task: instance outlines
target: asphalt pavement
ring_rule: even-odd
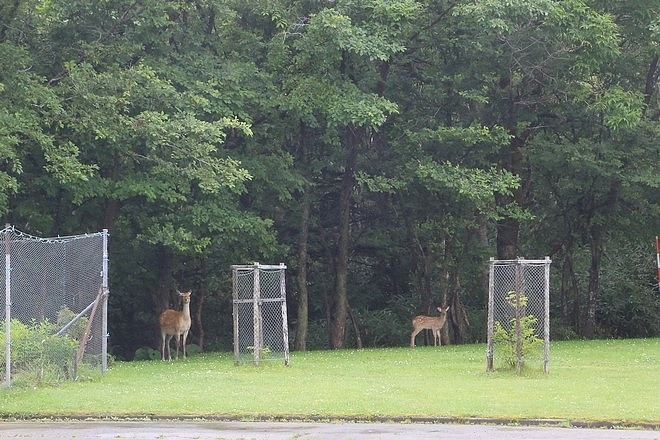
[[[404,423],[338,423],[294,422],[182,421],[150,421],[0,421],[0,439],[59,439],[63,440],[110,439],[170,440],[179,439],[204,440],[402,440],[406,439],[423,440],[469,440],[477,439],[500,440],[574,440],[660,440],[660,431],[624,429],[602,429],[526,426],[505,426],[481,424],[475,425]]]

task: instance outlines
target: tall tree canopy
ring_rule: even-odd
[[[491,257],[552,257],[553,330],[557,336],[644,336],[660,334],[660,305],[654,281],[652,238],[660,233],[658,122],[660,118],[660,4],[656,1],[560,0],[437,0],[341,0],[330,2],[299,0],[98,1],[20,0],[0,3],[0,213],[17,228],[36,235],[62,235],[109,228],[111,236],[111,345],[116,355],[129,360],[139,346],[157,346],[156,315],[172,304],[174,288],[192,289],[192,340],[209,350],[231,347],[231,297],[228,266],[256,261],[286,262],[289,268],[288,297],[295,348],[404,345],[413,313],[430,313],[436,305],[451,306],[443,342],[483,341],[486,289],[484,263]]]

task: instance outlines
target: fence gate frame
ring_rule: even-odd
[[[240,324],[239,320],[241,315],[239,309],[241,305],[252,304],[252,315],[253,345],[247,348],[253,352],[253,363],[257,367],[262,359],[262,352],[269,348],[264,342],[264,323],[263,308],[264,304],[280,304],[281,308],[282,336],[282,345],[285,365],[289,366],[289,349],[285,279],[286,264],[282,263],[278,265],[263,265],[256,262],[251,265],[231,265],[232,275],[232,296],[233,300],[234,356],[235,366],[240,363],[241,346],[240,333]],[[278,283],[279,291],[279,296],[274,297],[268,296],[264,297],[263,293],[264,287],[261,282],[261,275],[263,271],[276,271],[280,274]],[[252,273],[252,284],[251,297],[247,298],[241,295],[241,281],[239,277],[239,272],[246,273]]]
[[[549,313],[550,269],[551,259],[547,256],[542,260],[529,260],[522,258],[511,260],[497,260],[490,258],[489,265],[488,308],[487,337],[487,371],[492,372],[494,368],[493,364],[494,356],[494,344],[493,340],[496,302],[496,295],[500,301],[505,294],[513,292],[516,296],[516,304],[521,304],[521,298],[526,295],[528,284],[522,269],[526,266],[544,267],[543,291],[543,339],[544,343],[543,358],[543,370],[545,374],[549,373],[550,354],[549,349]],[[522,362],[521,350],[522,338],[520,332],[520,324],[521,316],[517,308],[515,313],[516,347],[516,373],[520,373]],[[514,279],[512,284],[505,284],[500,279],[496,280],[495,266],[514,267]]]

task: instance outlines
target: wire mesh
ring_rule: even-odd
[[[549,273],[550,258],[543,260],[491,260],[490,265],[488,334],[488,369],[493,370],[493,359],[498,357],[500,351],[493,342],[494,332],[498,329],[516,337],[517,371],[522,361],[520,350],[521,338],[526,326],[533,330],[534,335],[544,343],[539,345],[538,355],[544,360],[544,371],[548,372],[549,354]],[[537,353],[531,353],[532,357]]]
[[[234,354],[236,363],[247,360],[251,360],[256,364],[263,360],[284,360],[288,365],[289,357],[285,287],[284,279],[286,266],[269,266],[256,264],[251,266],[232,266],[234,319]]]
[[[107,269],[106,232],[65,237],[49,238],[39,238],[21,232],[8,226],[0,234],[5,251],[6,271],[0,271],[0,285],[5,285],[6,302],[2,306],[4,345],[10,347],[0,359],[5,375],[4,380],[9,384],[11,376],[23,365],[29,364],[30,356],[43,356],[38,341],[22,344],[19,339],[20,334],[11,336],[11,326],[23,326],[53,330],[56,336],[63,338],[67,336],[77,343],[71,354],[73,374],[76,370],[79,361],[89,364],[105,366],[105,335],[107,328],[104,312],[104,303],[107,287]],[[8,316],[13,324],[8,323]],[[34,353],[30,354],[30,347]]]

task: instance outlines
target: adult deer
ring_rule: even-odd
[[[441,312],[439,316],[430,316],[420,315],[413,317],[412,322],[413,330],[411,334],[410,346],[414,349],[415,343],[415,338],[418,333],[425,329],[429,329],[432,330],[434,338],[434,346],[441,345],[440,330],[445,324],[447,312],[449,310],[449,306],[444,309],[437,307],[437,311]]]
[[[172,309],[168,309],[161,313],[159,320],[162,343],[162,360],[165,360],[165,348],[167,346],[168,360],[171,360],[170,343],[172,337],[176,336],[176,359],[178,360],[179,349],[182,341],[182,348],[183,358],[186,359],[186,341],[191,324],[190,307],[190,301],[191,291],[183,292],[176,292],[182,297],[183,305],[182,311],[177,311]]]

